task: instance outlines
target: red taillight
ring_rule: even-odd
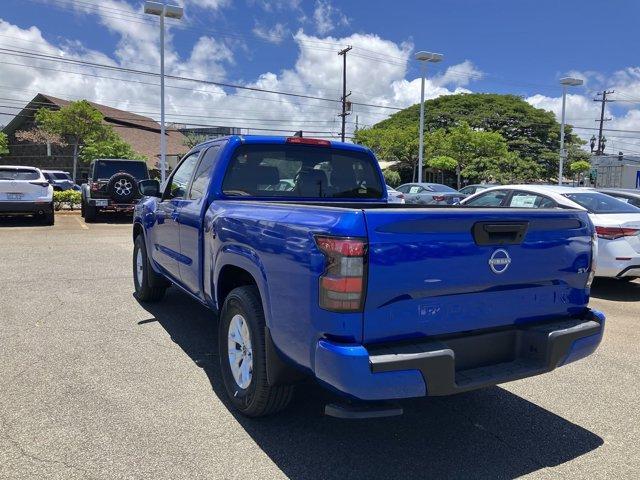
[[[439,195],[433,195],[432,197],[434,201],[439,201],[437,202],[443,201],[445,200],[445,196]]]
[[[612,227],[606,227],[596,226],[596,233],[599,238],[607,239],[612,240],[624,237],[631,236],[635,236],[639,234],[640,230],[632,228]]]
[[[341,237],[315,236],[315,240],[319,248],[326,257],[324,273],[320,276],[319,303],[321,308],[328,310],[342,312],[357,312],[362,311],[364,302],[365,274],[365,261],[367,250],[367,244],[365,240],[357,238]]]
[[[298,137],[290,137],[286,139],[286,143],[297,144],[309,145],[324,146],[331,146],[331,142],[327,140],[310,138]]]
[[[30,184],[38,186],[45,188],[49,186],[50,185],[49,182],[45,181],[31,181]]]
[[[402,193],[398,195],[398,198],[403,199],[405,199],[404,193],[403,195]]]
[[[100,184],[99,184],[96,182],[91,182],[90,185],[90,190],[92,191],[96,191],[100,189]]]

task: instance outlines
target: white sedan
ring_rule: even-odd
[[[0,215],[32,215],[42,220],[45,225],[54,225],[53,191],[52,187],[39,169],[31,167],[15,166],[0,166]]]
[[[542,208],[573,208],[586,210],[595,228],[598,239],[598,253],[596,271],[596,277],[611,277],[627,280],[632,280],[640,277],[640,208],[621,201],[592,189],[544,185],[511,185],[489,188],[461,201],[462,206],[473,207]]]
[[[404,204],[405,202],[405,197],[403,193],[396,190],[390,186],[386,185],[388,196],[388,203],[395,203]]]

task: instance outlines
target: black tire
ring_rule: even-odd
[[[50,205],[50,210],[45,212],[42,216],[42,223],[45,225],[49,226],[53,226],[55,223],[55,215],[54,211],[53,204]]]
[[[156,302],[162,300],[169,285],[167,281],[152,269],[148,259],[145,242],[144,241],[144,236],[141,234],[136,237],[134,242],[133,257],[133,278],[136,298],[143,302]],[[142,282],[139,281],[137,273],[137,257],[139,251],[142,257]]]
[[[85,218],[85,202],[83,198],[81,201],[81,211],[80,213],[82,218]]]
[[[129,203],[135,198],[138,193],[137,180],[132,174],[121,172],[113,175],[109,180],[107,186],[107,191],[111,199],[116,203]]]
[[[97,214],[98,208],[92,205],[91,206],[88,202],[84,202],[84,218],[86,222],[91,222],[95,221]]]
[[[269,386],[267,378],[267,371],[265,341],[265,322],[260,295],[256,286],[243,286],[232,290],[226,298],[220,315],[219,328],[219,354],[223,381],[228,397],[235,408],[244,415],[251,417],[260,417],[276,413],[286,408],[292,399],[294,387],[290,385]],[[253,366],[251,380],[246,388],[242,388],[235,380],[231,370],[228,351],[228,332],[233,317],[238,314],[242,315],[246,322],[250,336]]]

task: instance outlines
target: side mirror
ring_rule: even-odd
[[[141,194],[144,196],[161,197],[160,190],[160,185],[158,180],[150,179],[145,180],[138,181],[138,186]]]

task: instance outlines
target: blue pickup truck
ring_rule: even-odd
[[[139,186],[144,196],[135,209],[133,228],[133,274],[136,297],[142,302],[160,301],[169,286],[175,286],[217,313],[221,373],[230,400],[241,413],[252,417],[271,414],[288,406],[296,381],[309,376],[346,398],[343,406],[327,406],[328,413],[338,416],[378,415],[381,411],[362,409],[361,405],[429,395],[448,395],[544,373],[593,353],[602,339],[605,317],[587,307],[594,270],[595,231],[585,212],[567,209],[429,207],[388,203],[383,175],[371,150],[357,145],[300,137],[232,136],[201,143],[186,155],[162,187],[156,180],[143,180]]]

